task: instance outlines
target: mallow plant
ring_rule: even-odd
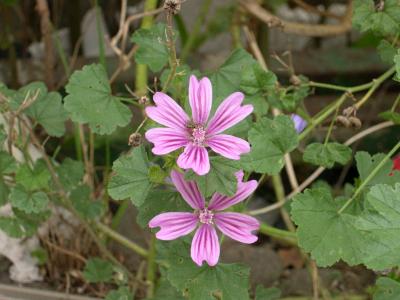
[[[179,12],[179,6],[164,5],[165,22],[151,23],[133,32],[131,40],[135,47],[133,58],[140,67],[134,75],[147,84],[140,94],[118,89],[108,72],[105,58],[66,75],[68,80],[59,91],[49,91],[43,82],[33,82],[15,90],[0,82],[0,106],[5,125],[0,128],[0,205],[10,205],[13,214],[0,217],[0,229],[11,237],[23,238],[37,234],[39,229],[52,215],[56,206],[70,212],[73,219],[79,222],[98,249],[98,257],[87,257],[82,275],[88,283],[106,283],[113,288],[105,299],[133,299],[138,290],[143,290],[148,299],[222,299],[226,300],[261,299],[268,292],[263,286],[251,291],[249,283],[250,268],[239,262],[227,264],[220,259],[221,245],[228,239],[251,245],[263,235],[300,249],[312,266],[329,267],[340,261],[352,266],[361,264],[372,270],[394,274],[390,278],[383,276],[377,281],[376,298],[385,293],[385,287],[400,290],[396,269],[400,264],[400,219],[399,94],[388,111],[379,112],[378,123],[365,125],[356,112],[369,105],[381,85],[391,83],[398,94],[400,77],[399,22],[399,2],[386,0],[383,9],[376,10],[372,0],[357,0],[352,23],[356,29],[379,36],[378,51],[388,65],[387,71],[357,86],[317,82],[291,71],[290,83],[279,79],[266,65],[262,58],[257,43],[250,43],[249,52],[241,39],[222,65],[215,70],[196,70],[176,52],[176,43],[185,41],[184,31],[174,28],[173,15]],[[136,221],[148,238],[145,246],[123,236],[118,230],[130,204],[137,210]],[[334,188],[329,184],[318,181],[325,170],[353,163],[355,167],[354,177]],[[394,134],[383,153],[370,153],[363,148],[352,151],[355,143],[389,130]],[[111,251],[110,243],[120,243],[143,261],[144,271],[126,263]],[[315,114],[308,114],[309,96],[326,90],[335,95],[335,99]],[[249,203],[269,183],[272,188],[273,204],[263,199],[262,207],[250,209]],[[278,228],[267,223],[259,216],[278,209],[285,225]],[[113,142],[123,135],[131,144],[120,149],[112,164]],[[333,136],[337,129],[346,126],[351,134],[347,141]],[[68,140],[75,146],[76,155],[66,149]],[[306,173],[296,173],[297,165],[306,166]],[[147,80],[148,71],[156,81]],[[39,155],[32,155],[32,146]]]

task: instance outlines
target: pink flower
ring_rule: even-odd
[[[165,128],[154,128],[147,131],[145,136],[148,141],[154,144],[153,153],[157,155],[165,155],[178,149],[184,146],[184,151],[178,158],[177,162],[178,166],[184,169],[191,169],[200,176],[208,173],[210,169],[209,156],[206,148],[209,147],[215,152],[227,158],[235,160],[239,160],[241,154],[246,153],[250,151],[250,146],[248,142],[244,140],[231,135],[220,134],[225,130],[231,127],[241,121],[253,111],[253,105],[247,105],[241,106],[244,96],[241,92],[236,92],[227,97],[220,105],[217,109],[213,117],[208,121],[212,105],[212,88],[210,80],[205,77],[198,81],[196,77],[191,75],[189,85],[189,101],[192,111],[192,119],[190,119],[183,109],[171,98],[167,94],[159,92],[154,94],[153,99],[157,106],[146,107],[146,113],[149,118],[167,127]]]
[[[242,182],[243,176],[243,171],[236,172],[238,182],[237,192],[233,197],[228,197],[215,192],[207,206],[204,199],[199,190],[197,184],[193,181],[185,181],[183,174],[173,170],[171,173],[171,179],[177,189],[184,199],[195,212],[172,212],[162,213],[154,217],[149,223],[150,228],[160,227],[161,229],[156,233],[156,237],[161,240],[172,240],[190,233],[198,227],[194,235],[191,246],[191,255],[192,259],[197,265],[201,266],[204,260],[212,267],[218,263],[220,252],[220,246],[215,226],[224,234],[237,241],[248,244],[256,242],[258,238],[250,232],[259,229],[259,221],[253,217],[244,214],[233,212],[221,212],[221,211],[242,201],[252,194],[257,187],[257,183],[254,179],[248,182]]]

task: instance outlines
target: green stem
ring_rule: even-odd
[[[364,84],[356,86],[351,87],[347,87],[336,85],[326,83],[322,83],[311,81],[307,84],[312,87],[315,87],[327,89],[340,91],[347,92],[353,92],[353,93],[365,90],[371,87],[373,83],[374,82],[371,82]]]
[[[99,222],[94,223],[94,224],[99,230],[112,239],[131,250],[143,257],[148,257],[149,253],[148,251],[137,244],[121,235],[107,226]]]
[[[333,129],[333,127],[334,125],[339,112],[340,107],[339,105],[336,109],[336,111],[334,117],[333,117],[328,130],[326,137],[325,136],[324,146],[326,146],[328,142]]]
[[[295,233],[288,231],[276,228],[264,223],[260,224],[259,232],[268,236],[270,236],[277,239],[290,244],[291,245],[297,246],[297,238]]]
[[[146,278],[149,285],[147,291],[147,298],[152,298],[154,294],[155,281],[156,273],[156,265],[155,261],[156,251],[155,245],[156,239],[154,235],[154,233],[151,238],[149,251],[147,259],[147,276]]]
[[[395,66],[393,66],[379,77],[375,79],[368,83],[357,86],[351,87],[344,87],[327,84],[312,82],[310,82],[310,86],[316,86],[328,88],[328,87],[343,91],[345,92],[334,104],[330,106],[322,113],[316,117],[316,118],[299,136],[299,140],[304,139],[314,128],[325,120],[333,112],[339,107],[340,107],[347,97],[346,94],[351,93],[359,92],[364,90],[369,89],[368,91],[360,101],[355,104],[356,107],[359,108],[366,102],[377,88],[387,79],[394,74],[395,70]]]
[[[392,149],[383,159],[372,171],[356,190],[353,195],[350,199],[346,201],[346,203],[342,206],[338,212],[338,214],[340,214],[352,203],[365,187],[376,175],[379,171],[390,158],[390,157],[394,155],[399,148],[400,150],[400,142],[398,142]]]
[[[120,205],[117,210],[117,211],[112,220],[111,228],[115,230],[117,230],[126,211],[129,206],[130,202],[130,200],[124,200]]]
[[[391,112],[394,112],[397,106],[400,102],[400,94],[399,94],[396,99],[392,107],[391,108]]]
[[[181,60],[183,61],[185,60],[192,49],[198,35],[204,23],[206,17],[208,13],[212,0],[203,0],[202,6],[201,6],[199,14],[197,16],[195,23],[187,41],[184,45],[181,55]]]
[[[376,90],[383,82],[394,74],[396,70],[395,66],[394,66],[377,78],[372,81],[372,85],[368,91],[361,100],[356,103],[355,105],[357,108],[357,109],[361,107],[371,96]]]
[[[141,64],[137,64],[136,67],[136,75],[135,86],[136,94],[140,96],[145,95],[147,92],[148,69],[147,65]],[[156,9],[158,1],[156,0],[146,0],[144,6],[144,12],[147,12]],[[149,28],[152,26],[153,22],[153,16],[145,16],[142,20],[142,22],[140,28],[143,29]]]
[[[327,118],[328,118],[330,114],[336,110],[337,108],[341,106],[343,102],[347,99],[347,95],[345,92],[337,101],[313,121],[299,136],[299,140],[301,140],[305,138],[315,127],[321,123]]]

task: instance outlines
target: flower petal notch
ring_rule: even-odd
[[[258,230],[259,226],[258,220],[253,217],[241,213],[231,212],[223,212],[223,210],[244,200],[254,192],[257,187],[257,182],[253,180],[247,182],[243,182],[243,171],[236,172],[238,183],[238,188],[236,194],[230,198],[217,193],[214,194],[209,204],[206,205],[204,198],[199,191],[197,184],[193,181],[186,181],[183,174],[174,170],[171,173],[171,179],[176,188],[186,202],[195,211],[191,212],[168,212],[159,214],[149,221],[149,228],[160,227],[160,230],[156,233],[156,237],[161,240],[172,240],[183,236],[189,234],[197,228],[192,240],[191,251],[191,258],[198,266],[202,266],[204,261],[210,266],[215,266],[218,262],[220,254],[220,246],[216,228],[224,234],[237,241],[248,244],[256,242],[258,238],[252,232]]]
[[[189,80],[189,102],[192,113],[191,119],[173,99],[164,93],[158,92],[154,94],[153,99],[156,106],[146,107],[146,113],[149,118],[166,127],[149,129],[144,136],[148,141],[154,144],[152,152],[157,155],[164,155],[179,149],[184,148],[177,161],[179,167],[186,170],[191,169],[200,176],[208,173],[210,169],[209,155],[207,149],[209,148],[216,153],[229,159],[240,160],[240,155],[250,152],[250,146],[248,142],[240,138],[221,133],[246,118],[253,110],[253,105],[242,105],[244,95],[239,92],[233,93],[224,100],[217,109],[214,116],[210,119],[210,115],[212,104],[212,86],[210,81],[206,76],[199,81],[193,74]]]

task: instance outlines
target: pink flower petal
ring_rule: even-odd
[[[150,106],[145,109],[146,113],[148,117],[158,123],[171,128],[179,128],[185,130],[187,125],[189,122],[189,118],[182,108],[170,97],[164,93],[158,92],[154,94],[153,99],[157,106]]]
[[[220,254],[220,247],[217,234],[215,229],[212,225],[208,224],[202,224],[198,229],[195,234],[192,241],[191,248],[191,255],[192,259],[198,266],[202,266],[204,259],[209,266],[215,266],[218,262]]]
[[[235,92],[226,98],[220,105],[217,109],[215,115],[210,121],[207,130],[207,134],[212,135],[220,133],[228,128],[233,126],[248,116],[253,110],[253,105],[248,105],[240,106],[244,98],[243,94],[239,92]]]
[[[145,134],[146,139],[150,142],[154,144],[152,152],[157,155],[164,155],[174,151],[182,147],[186,146],[189,141],[188,137],[186,132],[180,129],[164,128],[153,128],[148,130]]]
[[[248,142],[240,138],[234,136],[223,134],[219,134],[207,139],[207,145],[215,152],[227,158],[235,160],[239,160],[241,154],[250,152],[250,146]]]
[[[223,213],[216,213],[214,217],[214,221],[218,229],[224,234],[237,241],[248,244],[254,243],[258,238],[257,236],[252,234],[251,232],[259,228],[259,224],[258,220],[253,217],[244,214],[232,212],[225,212]]]
[[[204,198],[201,194],[195,181],[186,181],[183,174],[175,170],[172,170],[171,175],[171,179],[176,188],[186,202],[194,209],[203,209],[205,206],[205,202]]]
[[[156,233],[156,237],[161,240],[172,240],[177,238],[188,234],[194,230],[197,226],[198,218],[194,213],[184,212],[169,212],[167,213],[162,213],[156,216],[150,220],[149,225],[150,228],[160,227],[161,229]]]
[[[180,168],[187,169],[192,169],[197,174],[201,176],[207,174],[210,169],[210,164],[209,160],[208,153],[205,147],[199,146],[189,143],[185,148],[184,152],[178,157],[177,163]]]
[[[211,83],[209,79],[205,77],[198,82],[196,76],[192,75],[189,82],[189,101],[192,111],[192,115],[194,123],[204,125],[207,121],[211,110],[212,102],[212,87]]]
[[[238,179],[238,185],[236,194],[234,196],[230,197],[217,193],[214,194],[211,199],[208,208],[211,210],[223,210],[240,202],[244,200],[254,192],[257,187],[257,181],[253,180],[246,182],[242,182],[243,174],[242,172],[236,172],[236,176]]]

